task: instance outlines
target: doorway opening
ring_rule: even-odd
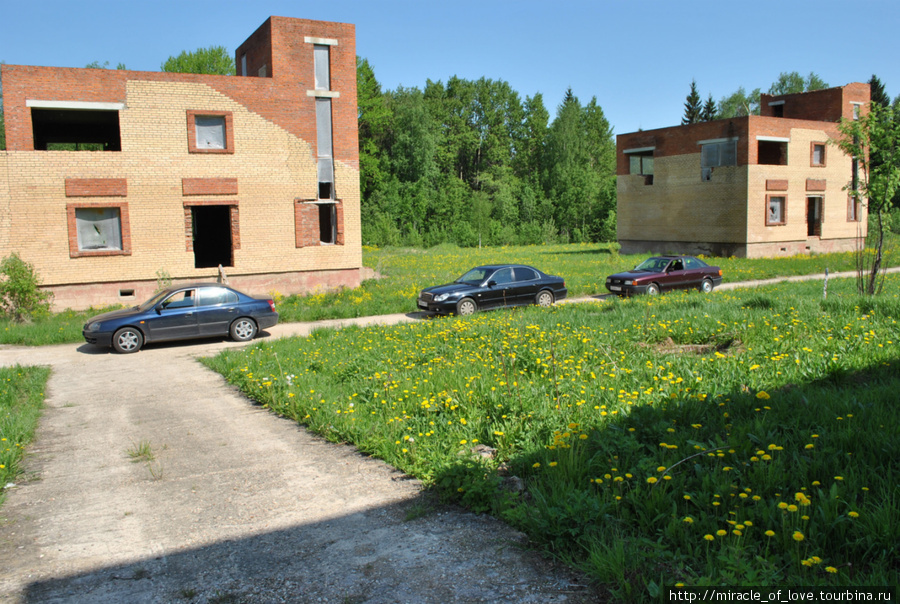
[[[220,265],[227,267],[233,266],[231,211],[230,205],[212,205],[210,206],[195,206],[191,208],[193,243],[193,248],[195,260],[195,268],[214,268]]]
[[[822,197],[816,196],[807,197],[807,237],[821,237]]]

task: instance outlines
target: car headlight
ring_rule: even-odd
[[[626,285],[633,285],[634,283],[634,281],[632,280],[627,280],[623,282],[625,286]]]
[[[435,302],[442,302],[446,300],[450,297],[450,293],[444,293],[446,294],[441,294],[434,297],[433,300]]]
[[[95,332],[99,330],[100,328],[100,322],[95,322],[93,323],[89,323],[87,326],[87,331],[91,332]]]

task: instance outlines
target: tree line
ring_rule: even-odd
[[[357,59],[361,183],[364,244],[428,246],[448,242],[463,246],[547,243],[558,241],[594,241],[615,239],[615,146],[613,131],[595,97],[583,104],[569,88],[552,121],[540,93],[522,98],[506,81],[483,78],[474,81],[451,76],[446,82],[428,80],[422,89],[415,87],[383,91],[367,59]]]

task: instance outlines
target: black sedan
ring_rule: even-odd
[[[195,283],[169,287],[159,292],[142,304],[128,309],[116,310],[92,317],[83,327],[83,336],[88,343],[104,347],[111,347],[120,353],[136,353],[145,343],[229,335],[236,341],[249,341],[262,329],[273,326],[279,321],[273,299],[253,297],[226,286],[214,283]]]
[[[676,289],[698,289],[706,294],[722,283],[722,270],[717,266],[711,266],[699,259],[692,256],[666,256],[650,257],[630,271],[615,274],[606,278],[605,287],[612,293],[619,295],[646,294],[654,295],[664,291]]]
[[[419,309],[444,314],[470,315],[476,311],[500,307],[535,304],[546,307],[566,297],[567,291],[563,278],[546,274],[531,266],[503,264],[480,266],[472,269],[452,283],[425,288],[420,292],[417,303]]]

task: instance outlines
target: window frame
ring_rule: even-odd
[[[786,225],[788,196],[783,193],[778,193],[776,194],[767,194],[766,199],[765,216],[766,226],[779,226]],[[769,215],[769,210],[773,199],[777,199],[782,199],[781,206],[781,214],[780,221],[771,221]]]
[[[66,204],[69,251],[70,258],[93,257],[127,256],[132,254],[130,223],[127,202],[100,203],[96,202],[78,202]],[[119,226],[121,241],[121,249],[83,250],[79,249],[78,238],[77,210],[84,209],[107,209],[114,208],[119,209]]]
[[[810,167],[826,167],[827,159],[827,144],[824,142],[812,141],[810,144]],[[822,146],[822,158],[820,163],[816,163],[815,158],[815,150],[817,146]]]
[[[233,115],[231,111],[201,110],[189,110],[186,110],[187,127],[188,147],[189,153],[208,154],[234,154]],[[223,117],[225,124],[225,148],[221,149],[213,148],[201,148],[197,146],[197,133],[196,118],[199,117]]]

